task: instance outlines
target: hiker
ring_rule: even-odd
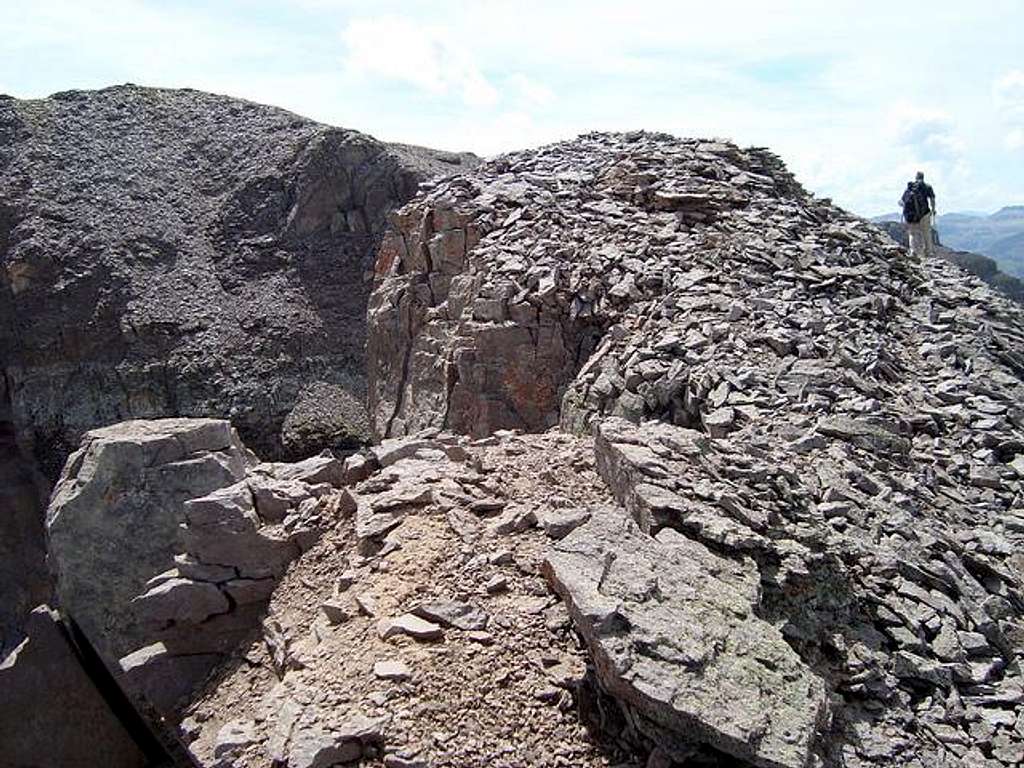
[[[936,213],[935,194],[931,186],[925,183],[923,172],[917,171],[914,182],[908,182],[907,187],[900,201],[904,220],[907,224],[911,254],[919,257],[923,255],[932,256],[934,252],[932,234],[932,220]]]

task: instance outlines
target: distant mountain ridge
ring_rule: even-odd
[[[945,244],[953,249],[981,254],[996,260],[1001,270],[1011,275],[1024,278],[1024,205],[1008,205],[989,215],[960,212],[952,212],[938,216],[936,228]],[[899,214],[889,214],[872,218],[875,223],[900,220]]]
[[[1019,303],[1024,303],[1024,280],[1002,271],[994,259],[981,254],[949,248],[941,241],[941,237],[933,233],[936,241],[937,255],[959,266]],[[904,247],[909,247],[907,225],[901,221],[893,220],[875,220],[876,224]]]

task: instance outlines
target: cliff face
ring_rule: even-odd
[[[325,447],[353,445],[365,436],[363,357],[368,260],[390,211],[413,194],[419,182],[433,173],[457,171],[470,161],[465,157],[384,144],[357,132],[327,127],[274,108],[193,91],[166,91],[125,86],[94,92],[68,92],[43,101],[0,100],[0,279],[0,351],[13,423],[20,440],[52,480],[85,429],[127,418],[194,414],[230,416],[250,444],[268,455],[307,454]]]
[[[387,145],[358,132],[325,126],[276,108],[204,93],[121,86],[94,92],[66,92],[38,102],[0,98],[0,459],[8,504],[0,518],[3,570],[12,569],[0,590],[0,632],[45,598],[40,501],[84,431],[130,418],[191,415],[229,417],[252,447],[268,458],[307,456],[325,448],[350,448],[366,440],[364,356],[367,271],[390,211],[411,197],[426,177],[467,168],[474,158],[412,147]]]

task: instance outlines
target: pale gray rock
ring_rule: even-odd
[[[810,764],[813,744],[828,715],[825,685],[807,668],[777,630],[757,616],[749,585],[757,579],[752,562],[745,574],[736,574],[732,564],[706,550],[697,559],[693,555],[699,544],[680,548],[647,538],[630,518],[612,508],[595,509],[592,520],[555,545],[544,564],[545,574],[566,603],[575,624],[595,658],[602,687],[645,717],[679,734],[756,765],[784,768],[804,768]],[[717,560],[721,563],[711,570],[701,562]]]
[[[213,750],[214,757],[224,762],[228,757],[236,757],[249,746],[257,740],[256,725],[253,719],[239,718],[225,723],[218,731]]]
[[[175,578],[161,583],[131,601],[137,613],[145,616],[147,620],[161,623],[166,622],[181,622],[198,624],[211,616],[229,612],[230,606],[226,595],[227,589],[223,591],[214,584],[207,582],[198,582],[187,579]]]
[[[704,416],[703,421],[704,426],[708,433],[713,438],[720,438],[725,436],[733,430],[736,420],[736,410],[731,407],[719,408]]]
[[[488,613],[478,606],[453,600],[434,599],[419,604],[411,611],[415,615],[432,622],[466,631],[486,629],[489,619]]]
[[[326,725],[297,726],[292,733],[288,754],[287,768],[325,768],[355,761],[362,757],[369,748],[377,747],[384,741],[385,719],[354,716],[336,726]]]
[[[258,465],[226,421],[176,419],[129,422],[87,434],[80,452],[70,460],[51,504],[48,520],[61,600],[124,688],[142,706],[168,717],[260,621],[263,610],[285,568],[351,505],[351,497],[320,482],[337,469],[338,461],[324,458],[292,468],[285,464]],[[267,518],[258,514],[262,502]]]
[[[352,612],[346,603],[336,599],[331,599],[321,603],[320,609],[332,625],[342,624],[348,621],[352,617]]]
[[[411,672],[407,664],[399,660],[383,660],[374,663],[373,672],[376,677],[380,679],[389,680],[400,682],[408,680],[411,676]]]
[[[410,613],[398,617],[381,619],[377,625],[377,632],[379,637],[384,640],[400,635],[405,635],[418,640],[431,641],[440,639],[443,635],[441,626]]]
[[[255,472],[264,472],[281,481],[299,481],[308,485],[313,485],[324,483],[339,488],[345,485],[346,478],[343,462],[329,455],[312,457],[293,463],[281,463],[267,464],[256,468]]]
[[[170,419],[127,422],[87,433],[79,450],[69,459],[51,499],[46,518],[52,566],[57,575],[58,595],[63,609],[71,614],[108,665],[149,641],[149,630],[140,626],[132,599],[147,592],[146,581],[174,565],[174,555],[184,550],[180,526],[184,521],[184,502],[241,480],[252,460],[228,422],[213,420]]]

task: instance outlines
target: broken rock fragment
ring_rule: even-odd
[[[398,635],[405,635],[415,639],[427,641],[440,639],[444,635],[440,626],[410,613],[394,618],[381,619],[377,626],[378,635],[385,640]]]
[[[489,618],[487,612],[477,606],[457,601],[437,599],[422,603],[411,611],[419,617],[447,626],[466,631],[482,630],[486,628]]]
[[[297,727],[292,734],[288,754],[288,768],[329,768],[340,764],[354,762],[378,747],[383,741],[386,721],[382,719],[355,716],[336,726],[317,724],[305,727]]]

